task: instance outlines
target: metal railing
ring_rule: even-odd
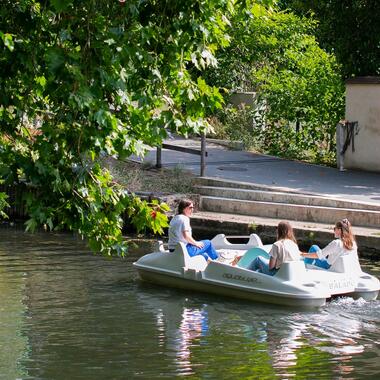
[[[208,152],[206,150],[206,139],[205,135],[201,135],[201,150],[170,144],[164,143],[159,147],[157,147],[156,158],[156,168],[162,168],[162,149],[174,150],[190,154],[199,155],[200,157],[200,175],[202,178],[205,174],[206,164],[206,157],[208,156]]]

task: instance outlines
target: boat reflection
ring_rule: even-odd
[[[217,361],[209,355],[218,350],[224,350],[223,355],[217,355],[230,358],[229,371],[240,375],[249,376],[259,373],[266,375],[296,376],[298,372],[304,372],[300,363],[308,363],[321,378],[330,378],[338,376],[349,376],[355,370],[352,361],[354,356],[364,352],[365,347],[361,333],[361,329],[368,329],[368,323],[364,323],[346,311],[339,302],[328,306],[321,312],[296,312],[282,308],[261,305],[257,307],[241,302],[222,302],[211,297],[196,296],[187,298],[184,293],[173,290],[156,290],[152,287],[141,286],[137,295],[138,301],[143,310],[154,314],[162,348],[169,349],[175,357],[178,374],[188,374],[206,375],[208,362]],[[358,309],[362,308],[361,301],[351,301],[351,308]]]

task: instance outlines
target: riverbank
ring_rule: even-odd
[[[255,233],[259,235],[264,244],[271,243],[276,239],[276,228],[278,223],[278,219],[274,219],[248,216],[205,212],[200,211],[195,213],[192,218],[192,227],[194,236],[198,238],[209,238],[214,236],[219,233],[223,233],[227,235],[237,235],[241,236]],[[317,244],[322,247],[328,244],[333,238],[333,225],[318,223],[308,223],[297,221],[291,221],[299,246],[306,251],[312,244]],[[361,227],[354,227],[354,232],[358,243],[360,256],[367,259],[374,260],[380,260],[380,234],[376,234],[375,230]]]
[[[143,163],[131,161],[117,161],[110,158],[107,163],[116,181],[126,186],[128,190],[142,197],[158,198],[169,205],[171,209],[170,216],[174,213],[177,200],[186,197],[191,198],[197,207],[192,220],[193,233],[196,238],[211,238],[217,234],[222,233],[229,235],[247,235],[251,233],[257,233],[266,244],[274,241],[276,237],[276,229],[279,219],[263,217],[232,214],[217,212],[208,212],[199,210],[199,201],[200,197],[195,186],[196,174],[184,166],[179,165],[158,169],[149,161]],[[333,238],[332,229],[332,224],[317,223],[296,221],[291,221],[300,246],[305,249],[314,243],[324,247]],[[354,225],[354,232],[357,238],[360,253],[363,257],[373,260],[380,260],[380,229],[358,227]]]
[[[201,199],[201,211],[196,210],[192,223],[194,235],[199,234],[211,237],[217,233],[234,234],[240,235],[255,232],[261,235],[264,241],[272,241],[275,237],[275,227],[281,219],[289,220],[294,227],[300,243],[306,247],[312,242],[323,246],[333,239],[332,228],[336,220],[347,217],[353,221],[354,231],[357,237],[360,251],[366,252],[366,256],[380,261],[380,226],[377,222],[380,211],[380,173],[348,170],[343,172],[336,168],[327,167],[239,150],[231,150],[218,144],[206,142],[207,153],[205,176],[220,184],[208,184],[205,178],[199,178],[199,157],[180,152],[163,149],[162,154],[162,165],[165,170],[180,167],[200,179],[198,188],[194,188],[192,196],[197,200]],[[199,149],[200,143],[196,140],[176,138],[168,141],[172,144]],[[143,162],[154,162],[156,153],[153,148],[144,158]],[[361,219],[365,215],[369,216],[365,222]],[[219,187],[218,191],[209,188]]]
[[[276,229],[279,219],[254,216],[250,216],[217,212],[210,212],[199,210],[199,201],[200,197],[195,186],[197,176],[192,171],[180,166],[157,169],[149,162],[141,163],[130,161],[116,163],[119,166],[111,165],[112,168],[118,167],[119,173],[134,173],[132,177],[141,179],[129,184],[134,186],[134,192],[141,196],[156,197],[169,204],[172,210],[169,216],[175,212],[176,202],[183,197],[191,198],[197,207],[192,218],[192,226],[194,235],[198,238],[211,238],[220,233],[228,235],[248,235],[252,233],[257,233],[265,243],[272,243],[276,238]],[[332,224],[295,221],[291,220],[299,244],[303,249],[307,249],[313,244],[317,244],[323,247],[329,243],[333,238]],[[380,260],[380,230],[354,226],[354,232],[356,236],[361,256],[373,260]]]

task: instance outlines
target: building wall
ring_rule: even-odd
[[[346,81],[346,107],[345,114],[346,120],[351,122],[358,121],[358,134],[354,136],[354,140],[355,152],[352,151],[352,145],[350,145],[344,155],[344,167],[348,169],[357,169],[380,172],[380,77],[362,77],[360,78],[353,78]]]

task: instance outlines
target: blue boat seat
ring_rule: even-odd
[[[251,264],[256,257],[261,256],[262,256],[269,259],[271,257],[270,256],[263,248],[255,247],[254,248],[250,248],[243,256],[239,261],[236,266],[247,269]]]

